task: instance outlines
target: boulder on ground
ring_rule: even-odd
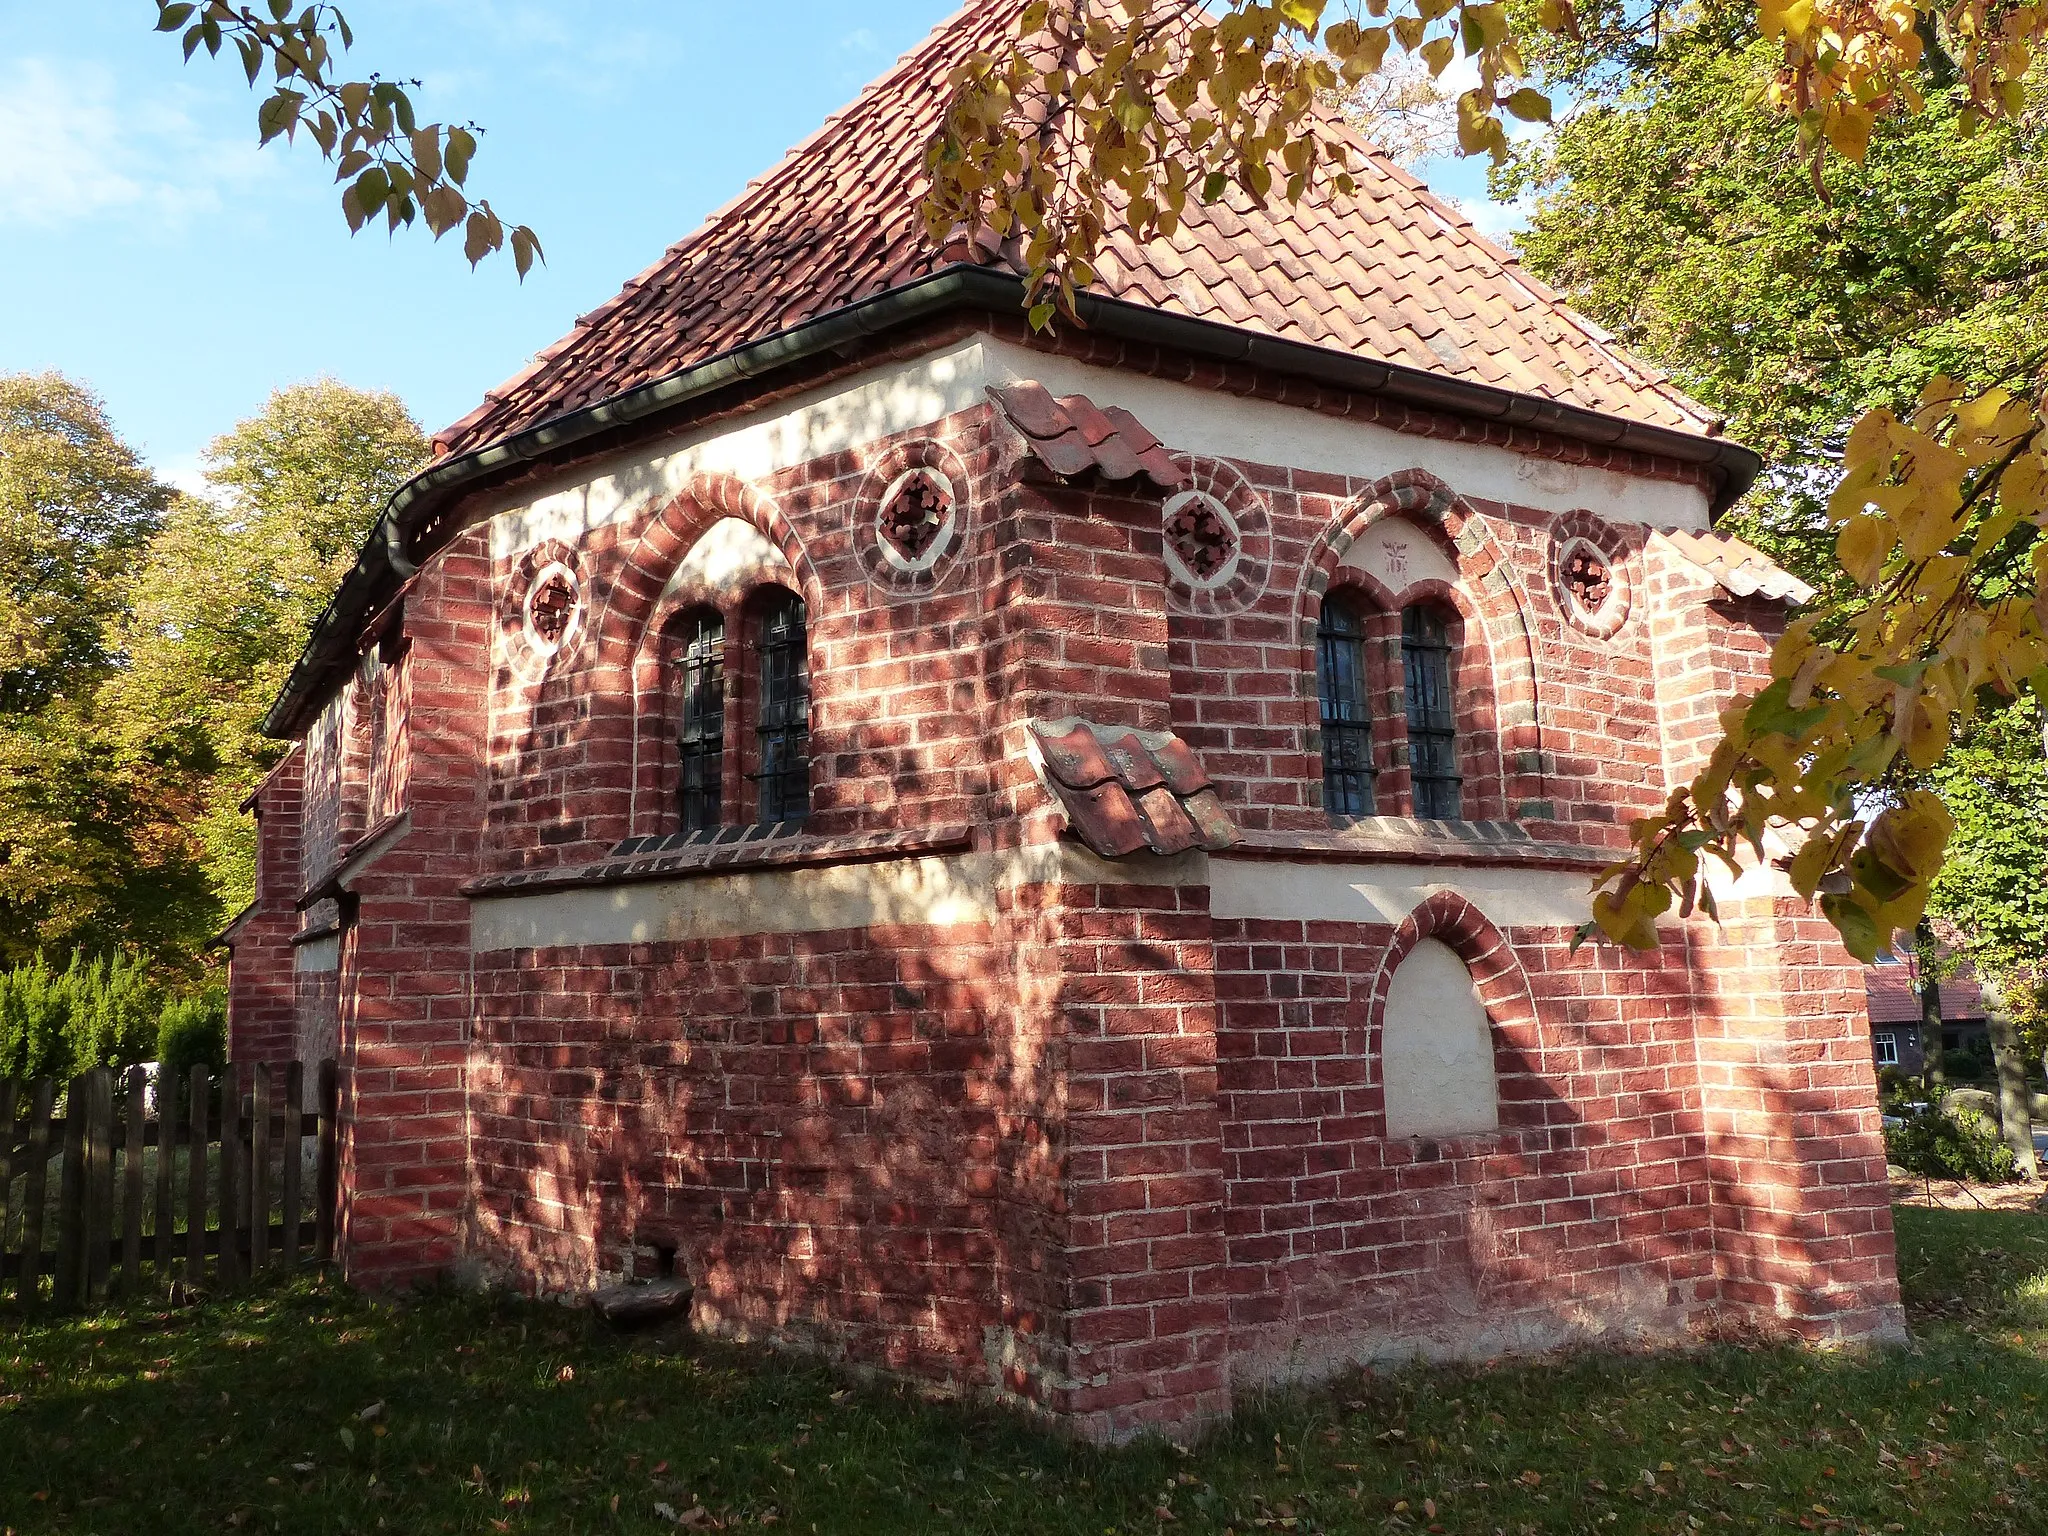
[[[663,1323],[686,1313],[693,1294],[693,1287],[685,1280],[670,1278],[642,1284],[621,1284],[600,1289],[592,1295],[592,1309],[607,1323],[620,1329],[632,1329]]]

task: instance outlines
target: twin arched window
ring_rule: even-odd
[[[753,739],[742,743],[736,794],[753,801],[751,821],[801,823],[809,814],[809,737],[810,689],[805,605],[799,595],[772,587],[742,611],[741,624],[751,641],[739,687],[730,690]],[[725,615],[704,607],[681,615],[670,628],[669,664],[676,698],[677,806],[682,831],[710,831],[738,819],[728,813],[728,667]]]
[[[1317,673],[1326,812],[1335,817],[1351,818],[1377,814],[1377,768],[1373,747],[1373,698],[1368,643],[1386,623],[1385,616],[1343,593],[1324,600],[1317,635]],[[1422,818],[1456,820],[1462,816],[1462,776],[1459,765],[1453,682],[1455,657],[1454,622],[1435,604],[1421,603],[1408,606],[1401,615],[1400,652],[1412,815]]]

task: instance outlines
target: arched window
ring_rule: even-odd
[[[1324,805],[1329,815],[1347,817],[1370,816],[1375,810],[1369,693],[1366,669],[1364,626],[1354,608],[1338,597],[1323,602],[1317,635],[1317,669],[1324,782]]]
[[[679,622],[673,655],[679,701],[677,737],[680,766],[678,793],[681,829],[687,832],[716,829],[723,823],[723,794],[725,671],[723,618],[715,610],[701,609],[685,615]]]
[[[809,813],[808,731],[810,704],[805,605],[800,597],[778,588],[760,610],[758,655],[759,685],[756,727],[759,742],[758,771],[751,776],[759,786],[759,820],[764,823],[801,822]]]
[[[1460,820],[1462,777],[1458,768],[1450,629],[1441,611],[1433,606],[1417,604],[1404,610],[1402,647],[1413,806],[1413,814],[1421,819]]]

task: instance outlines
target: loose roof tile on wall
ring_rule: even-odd
[[[1191,748],[1172,732],[1140,732],[1127,727],[1102,726],[1076,716],[1056,721],[1032,721],[1031,753],[1043,781],[1061,803],[1070,829],[1097,855],[1113,859],[1142,851],[1168,856],[1200,848],[1213,852],[1234,845],[1241,837]]]
[[[1726,533],[1666,527],[1656,531],[1683,558],[1707,574],[1729,594],[1738,597],[1759,596],[1796,605],[1807,603],[1816,595],[1813,588],[1740,539]]]
[[[1059,477],[1071,480],[1091,473],[1111,482],[1142,480],[1164,494],[1180,489],[1187,477],[1158,439],[1127,410],[1119,407],[1100,408],[1080,393],[1056,398],[1040,383],[1026,379],[1007,386],[991,386],[988,391],[1012,425],[1022,433],[1032,453]]]
[[[1176,235],[1142,242],[1113,211],[1101,257],[1098,293],[1166,310],[1477,382],[1498,384],[1649,425],[1711,436],[1715,419],[1520,270],[1515,260],[1378,152],[1353,139],[1365,157],[1352,198],[1319,193],[1296,205],[1257,206],[1239,191],[1212,208],[1190,207]],[[975,51],[997,48],[1022,13],[1015,0],[974,0],[764,175],[434,440],[439,454],[463,453],[918,278],[963,258],[994,259],[962,239],[933,240],[922,225],[923,153],[942,116],[951,65]],[[1464,338],[1446,345],[1448,321]],[[1350,135],[1333,117],[1327,131]]]

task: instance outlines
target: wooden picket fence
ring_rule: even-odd
[[[23,1309],[87,1307],[154,1288],[225,1288],[270,1270],[332,1260],[336,1183],[334,1062],[315,1067],[317,1113],[304,1112],[306,1065],[229,1067],[218,1082],[203,1064],[186,1075],[163,1071],[152,1096],[149,1070],[136,1066],[120,1077],[105,1068],[82,1074],[61,1089],[55,1079],[0,1083],[0,1300],[11,1295]],[[309,1190],[307,1152],[316,1152]]]

